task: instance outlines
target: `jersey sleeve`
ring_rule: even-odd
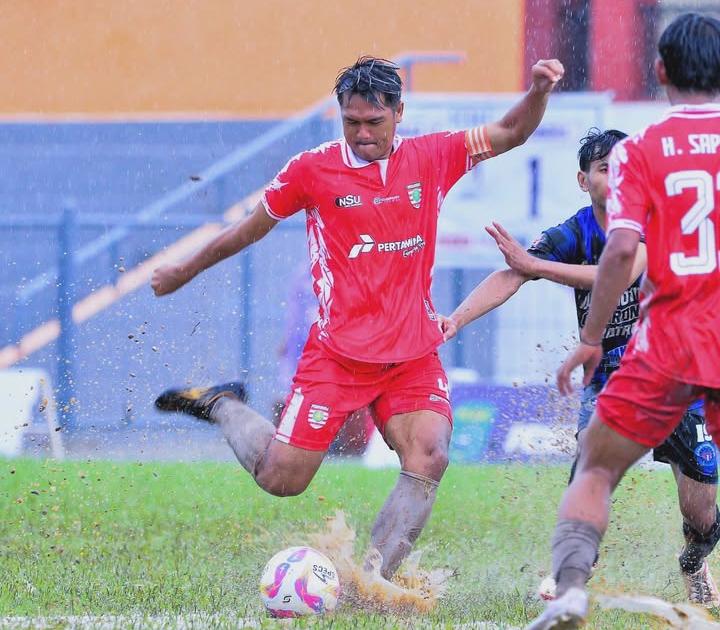
[[[573,232],[565,223],[546,230],[534,241],[528,249],[528,253],[540,259],[571,264],[576,264],[577,240]]]
[[[443,198],[459,179],[473,168],[476,163],[468,152],[466,144],[466,132],[462,131],[456,132],[442,132],[429,134],[422,137],[425,143],[424,150],[432,157],[431,167],[439,176],[438,185]]]
[[[633,138],[629,138],[614,146],[609,159],[608,194],[606,207],[607,215],[607,235],[615,228],[627,228],[643,234],[649,208],[651,203],[649,191],[645,182],[642,156]]]
[[[303,185],[307,178],[305,174],[308,168],[307,163],[310,159],[308,153],[301,153],[292,158],[275,177],[266,188],[261,199],[266,211],[270,217],[276,220],[281,220],[289,217],[301,210],[308,208],[312,204]]]

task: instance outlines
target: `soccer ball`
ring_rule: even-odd
[[[555,581],[552,576],[546,576],[541,582],[538,589],[538,593],[541,598],[547,601],[555,600],[556,596],[556,585]]]
[[[260,592],[267,611],[273,617],[294,617],[331,612],[335,609],[341,590],[336,568],[328,558],[315,549],[305,546],[297,546],[285,549],[274,555],[265,566],[260,583]]]

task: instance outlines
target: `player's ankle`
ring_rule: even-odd
[[[560,597],[566,593],[570,588],[577,588],[584,589],[589,576],[584,570],[571,567],[560,569],[556,578],[557,582],[556,597]]]

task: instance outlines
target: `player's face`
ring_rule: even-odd
[[[606,205],[608,177],[608,160],[606,156],[605,158],[591,162],[588,172],[579,171],[578,176],[578,181],[582,190],[589,193],[593,206],[604,210]]]
[[[362,96],[355,94],[345,100],[340,109],[345,139],[357,156],[369,162],[388,158],[392,151],[393,141],[397,125],[402,119],[403,103],[399,104],[397,108],[384,107],[380,108],[366,101]]]

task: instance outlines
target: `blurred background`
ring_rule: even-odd
[[[522,148],[482,164],[453,189],[443,208],[433,292],[437,311],[448,314],[487,273],[505,265],[483,227],[497,219],[525,244],[589,203],[576,184],[578,142],[591,126],[637,131],[667,106],[651,72],[659,33],[678,13],[694,10],[720,15],[719,3],[678,0],[413,0],[349,2],[212,0],[94,0],[72,3],[54,1],[0,3],[0,53],[5,62],[0,84],[0,251],[2,256],[0,326],[0,453],[66,456],[197,459],[232,456],[215,427],[154,411],[152,402],[162,389],[183,384],[202,385],[240,378],[246,380],[253,407],[268,415],[285,394],[313,304],[303,284],[307,254],[303,215],[287,220],[253,248],[213,268],[170,297],[154,298],[148,282],[154,266],[184,258],[229,222],[240,219],[257,201],[264,186],[293,154],[342,135],[331,90],[338,70],[368,53],[399,62],[407,89],[402,135],[469,127],[500,117],[529,85],[530,68],[537,59],[558,57],[567,70],[540,128]],[[563,457],[572,443],[558,436],[574,427],[574,401],[557,399],[553,386],[555,370],[577,329],[571,290],[542,281],[526,285],[504,306],[466,328],[440,351],[451,380],[455,426],[452,459],[465,462],[532,457]],[[370,432],[361,420],[343,435],[333,452],[369,456]]]

